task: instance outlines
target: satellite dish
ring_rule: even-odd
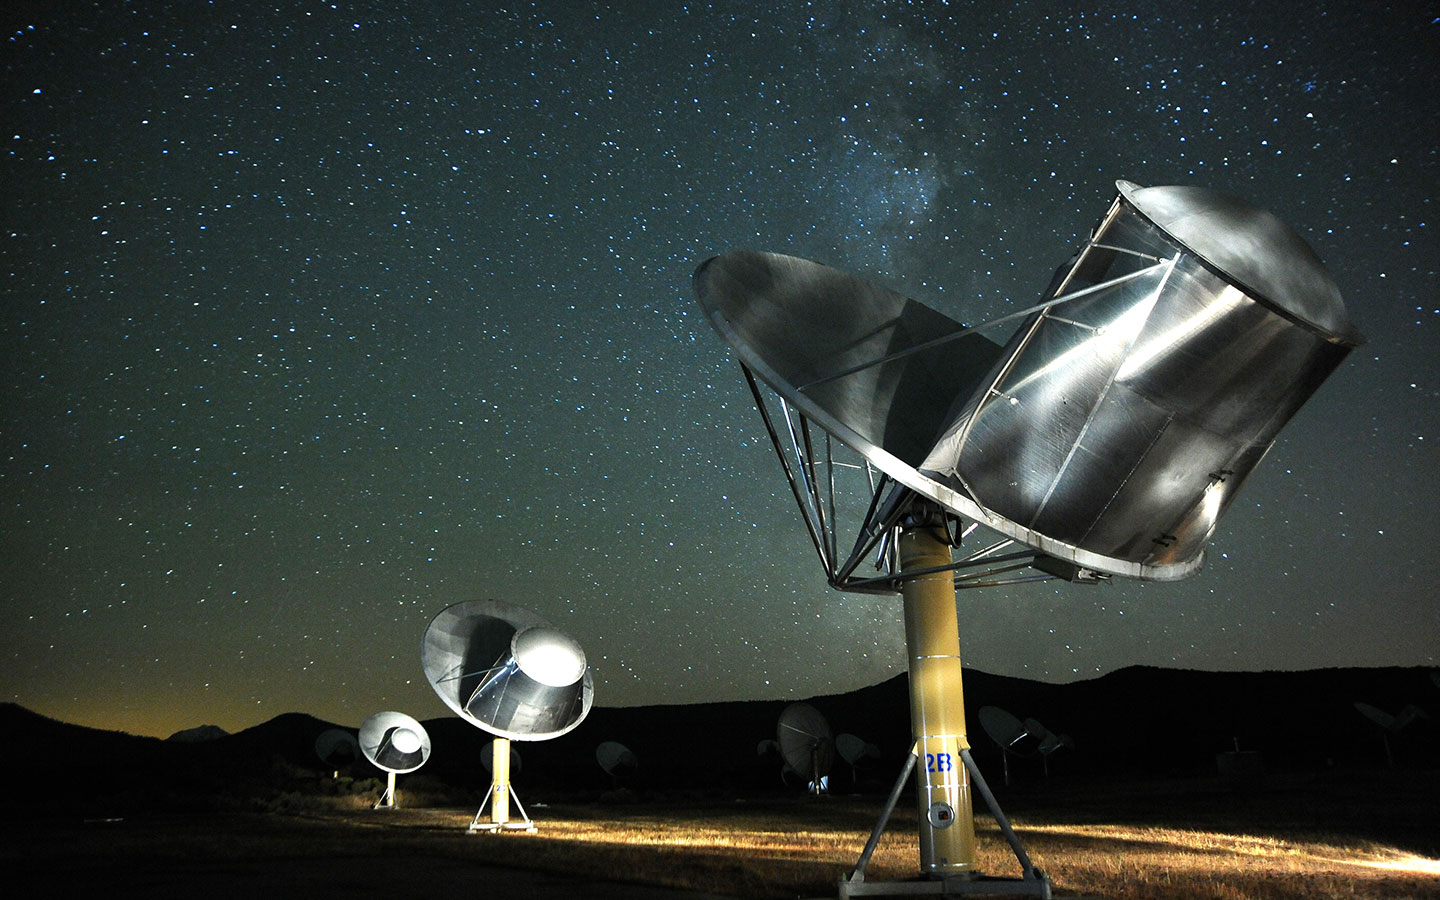
[[[638,768],[638,759],[632,750],[621,743],[614,741],[604,741],[596,747],[595,758],[601,769],[617,783],[625,776],[634,773]]]
[[[429,757],[431,750],[430,739],[424,727],[416,720],[402,712],[384,711],[373,714],[364,721],[359,732],[358,743],[365,758],[382,770],[402,774],[411,772],[421,767]]]
[[[1026,718],[1023,723],[1028,734],[1037,741],[1036,750],[1041,759],[1045,777],[1049,778],[1049,759],[1051,755],[1060,750],[1073,747],[1073,739],[1066,735],[1058,735],[1052,732],[1037,720],[1033,718]]]
[[[805,781],[811,793],[817,794],[824,793],[828,786],[828,774],[834,761],[835,745],[830,726],[822,714],[811,705],[804,703],[792,703],[782,711],[777,726],[777,739],[785,764]]]
[[[739,251],[708,259],[697,268],[693,282],[701,308],[738,358],[832,588],[903,595],[915,749],[922,876],[974,875],[976,848],[970,804],[968,752],[954,590],[1054,577],[1089,583],[1112,575],[1165,582],[1198,572],[1220,517],[1284,426],[1363,337],[1349,319],[1332,278],[1299,235],[1266,211],[1210,190],[1181,187],[1143,188],[1123,180],[1107,214],[1033,307],[973,328],[903,296],[816,262],[774,253]],[[979,526],[1001,537],[956,560],[953,550]],[[1012,839],[1030,889],[1044,881]],[[861,519],[853,541],[842,540],[839,524],[852,512]],[[861,458],[858,465],[836,457],[836,442]],[[851,880],[861,880],[869,846]]]
[[[880,759],[880,750],[875,744],[867,742],[854,734],[843,733],[835,737],[835,748],[840,757],[850,766],[852,783],[858,782],[858,771],[868,763]]]
[[[1414,704],[1409,704],[1396,714],[1392,714],[1368,703],[1358,701],[1354,703],[1355,709],[1372,722],[1381,728],[1388,767],[1393,768],[1395,764],[1390,735],[1397,735],[1417,719],[1430,717],[1422,708]]]
[[[356,736],[345,730],[333,728],[321,732],[317,737],[315,743],[315,754],[327,767],[338,773],[338,769],[349,765],[359,760],[362,755]]]
[[[835,738],[836,749],[841,758],[854,767],[867,761],[878,759],[880,755],[879,749],[875,744],[867,742],[853,734],[847,733],[842,733]]]
[[[536,614],[522,608],[492,600],[463,602],[449,607],[436,616],[426,630],[422,647],[422,663],[427,679],[445,704],[467,722],[495,735],[514,740],[545,740],[564,735],[578,726],[590,710],[593,697],[593,679],[579,644]]]
[[[491,745],[491,789],[470,827],[470,831],[536,830],[509,782],[511,740],[539,741],[555,738],[575,729],[591,710],[594,681],[579,643],[531,611],[495,600],[460,602],[443,610],[431,621],[422,640],[421,660],[428,681],[445,704],[464,720],[498,737]],[[509,804],[512,799],[521,815],[517,821],[510,820]],[[487,804],[491,811],[489,821],[481,821]]]
[[[1368,703],[1358,701],[1354,703],[1355,709],[1375,724],[1388,731],[1395,729],[1396,717]]]
[[[1349,321],[1333,281],[1301,239],[1270,214],[1212,191],[1189,188],[1147,188],[1120,181],[1120,196],[1100,227],[1002,346],[913,300],[815,262],[771,253],[741,251],[709,259],[695,273],[695,288],[707,316],[747,369],[777,392],[785,405],[853,449],[894,484],[1030,548],[1041,571],[1084,580],[1098,574],[1173,581],[1196,572],[1219,517],[1286,422],[1363,337]],[[819,549],[833,583],[855,589],[853,558],[840,560],[827,545]],[[1015,325],[1011,316],[981,328]]]
[[[1011,783],[1010,757],[1027,758],[1036,755],[1041,740],[1029,730],[1026,724],[1009,712],[997,706],[986,706],[979,709],[978,716],[983,730],[1002,752],[1002,765],[1004,781],[1008,787]]]
[[[1049,731],[1044,725],[1034,718],[1026,718],[1023,722],[1026,731],[1037,743],[1035,750],[1039,754],[1046,757],[1058,750],[1063,748],[1064,744],[1059,736]]]
[[[395,804],[395,775],[415,771],[427,761],[431,752],[430,738],[424,727],[416,720],[404,713],[393,711],[382,711],[372,715],[363,722],[359,730],[358,743],[361,751],[367,760],[387,773],[387,787],[374,808],[393,808]]]
[[[1028,756],[1033,749],[1031,736],[1024,723],[1014,715],[997,706],[986,706],[979,709],[978,715],[982,728],[994,743],[1003,750],[1009,753]]]

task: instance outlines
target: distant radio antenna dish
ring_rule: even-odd
[[[613,784],[618,786],[624,778],[633,775],[638,768],[638,759],[633,751],[622,743],[614,741],[606,741],[597,745],[595,753],[596,761],[601,768],[611,779]]]
[[[1072,738],[1068,735],[1058,735],[1050,731],[1035,718],[1026,718],[1023,723],[1026,730],[1037,742],[1036,752],[1041,759],[1044,775],[1049,778],[1049,759],[1056,751],[1073,747],[1074,743]]]
[[[835,745],[830,727],[824,716],[811,705],[804,703],[792,703],[783,710],[777,724],[777,739],[785,764],[803,780],[812,794],[824,794],[828,788],[828,775],[834,761]]]
[[[880,752],[878,747],[853,734],[847,733],[841,733],[835,737],[835,748],[840,757],[850,766],[852,783],[858,783],[858,772],[865,764],[880,759]]]
[[[425,729],[418,721],[403,713],[394,711],[382,711],[369,716],[360,727],[358,741],[360,749],[367,760],[387,773],[387,786],[374,808],[392,808],[396,805],[395,798],[396,775],[415,771],[425,763],[431,752],[431,741]]]
[[[819,263],[780,254],[740,251],[706,260],[693,276],[699,302],[712,325],[738,357],[831,586],[844,590],[903,595],[915,746],[907,766],[917,769],[921,870],[947,890],[976,885],[971,780],[1001,822],[1025,874],[1014,890],[1049,896],[1049,885],[1030,864],[969,756],[954,589],[1054,578],[1086,583],[1117,576],[1168,582],[1196,573],[1220,516],[1288,420],[1363,338],[1349,319],[1333,280],[1305,241],[1272,214],[1229,196],[1190,187],[1143,187],[1122,180],[1109,211],[1035,306],[973,328],[905,297]],[[888,809],[841,896],[870,892],[862,877]],[[997,536],[957,559],[952,551],[981,527]],[[849,521],[859,521],[852,540],[840,536]]]
[[[338,770],[359,760],[362,756],[356,736],[343,729],[331,728],[320,733],[316,738],[315,747],[316,755],[325,766],[332,770],[332,778],[338,778]]]
[[[1035,750],[1038,743],[1022,721],[1007,711],[997,706],[984,706],[977,712],[982,728],[991,740],[1002,752],[1002,761],[1004,781],[1007,787],[1011,784],[1010,757],[1015,756],[1030,756]]]
[[[1373,723],[1380,727],[1387,761],[1387,767],[1394,768],[1395,764],[1391,740],[1392,735],[1398,735],[1414,721],[1420,718],[1430,718],[1422,708],[1411,703],[1394,715],[1368,703],[1358,701],[1353,704],[1355,709]]]
[[[428,681],[444,703],[463,719],[497,737],[492,746],[492,787],[471,825],[470,831],[536,830],[510,783],[510,740],[539,741],[561,736],[576,728],[589,712],[593,701],[593,680],[580,644],[533,612],[497,600],[460,602],[438,613],[425,632],[420,657]],[[511,820],[509,807],[512,798],[520,818]],[[488,820],[483,819],[487,804],[491,810]]]

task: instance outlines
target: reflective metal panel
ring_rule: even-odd
[[[902,465],[879,465],[889,473],[911,470],[923,460],[946,423],[956,397],[969,397],[1001,351],[996,344],[977,333],[955,337],[965,327],[924,305],[859,278],[809,260],[763,252],[739,251],[705,261],[695,273],[695,290],[712,324],[751,370],[827,430],[877,462],[890,458]]]
[[[1141,188],[1122,181],[1120,198],[1003,349],[917,302],[811,261],[747,250],[708,260],[695,273],[696,292],[712,323],[748,368],[791,405],[900,484],[956,513],[1083,570],[1171,581],[1196,572],[1216,522],[1282,427],[1362,338],[1349,319],[1334,283],[1306,244],[1274,216],[1229,197],[1194,188]]]
[[[1060,285],[1054,302],[1032,315],[1013,336],[985,391],[971,398],[920,468],[924,473],[970,498],[988,512],[1045,539],[1047,552],[1117,574],[1163,579],[1181,577],[1197,568],[1217,520],[1283,425],[1348,353],[1358,332],[1346,322],[1341,334],[1321,330],[1249,295],[1121,200]]]

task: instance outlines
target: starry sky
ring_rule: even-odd
[[[386,707],[424,718],[448,713],[423,679],[417,648],[429,619],[452,602],[489,597],[531,608],[582,641],[602,706],[808,696],[869,685],[904,670],[899,600],[829,591],[734,359],[698,311],[689,276],[708,255],[746,247],[804,256],[864,275],[967,322],[1029,307],[1113,199],[1115,179],[1222,189],[1276,212],[1317,248],[1367,338],[1289,426],[1219,526],[1204,571],[1183,583],[1036,584],[959,596],[966,663],[991,672],[1065,682],[1136,664],[1219,670],[1440,664],[1440,304],[1436,229],[1439,8],[1434,2],[1104,3],[593,3],[103,2],[8,4],[3,59],[0,266],[0,697],[67,721],[160,736],[206,722],[234,731],[293,710],[352,725]]]

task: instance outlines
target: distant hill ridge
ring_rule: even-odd
[[[195,743],[214,740],[228,736],[229,732],[213,724],[208,724],[176,732],[165,739],[172,742]]]
[[[1237,749],[1259,752],[1271,769],[1386,765],[1384,732],[1355,709],[1357,700],[1394,713],[1411,703],[1430,713],[1389,738],[1396,765],[1436,767],[1440,687],[1429,668],[1340,668],[1293,672],[1204,672],[1132,666],[1094,679],[1056,685],[967,670],[965,687],[970,740],[983,767],[998,765],[998,752],[978,725],[978,709],[991,704],[1073,736],[1076,747],[1053,758],[1056,773],[1213,771],[1217,754]],[[245,786],[316,777],[325,768],[314,754],[315,737],[335,725],[302,713],[287,713],[231,735],[211,725],[184,730],[167,741],[65,724],[10,703],[0,704],[0,764],[25,773],[33,785],[75,780],[77,772],[95,773],[85,786],[76,786],[77,802],[109,780],[139,791],[236,791]],[[604,789],[610,784],[594,760],[594,748],[605,740],[621,741],[636,753],[643,785],[657,789],[780,789],[776,765],[757,756],[757,743],[774,737],[777,716],[790,701],[768,700],[596,709],[574,732],[550,742],[516,742],[523,782],[544,789]],[[906,675],[876,685],[807,700],[826,716],[835,734],[850,732],[880,747],[882,759],[871,768],[872,787],[884,788],[910,746]],[[492,736],[454,716],[424,721],[435,751],[420,775],[467,791],[484,790],[489,778],[477,760]],[[351,767],[356,778],[379,774],[363,760]]]

